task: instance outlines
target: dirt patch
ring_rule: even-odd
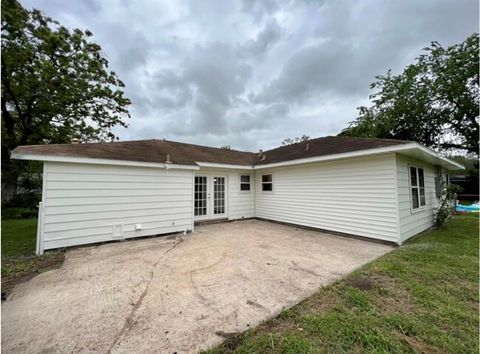
[[[351,277],[346,279],[346,284],[352,287],[362,290],[368,290],[366,291],[373,289],[375,285],[374,281],[365,277]]]
[[[444,353],[444,352],[433,346],[429,345],[414,338],[400,333],[398,335],[400,339],[413,349],[416,353],[422,353],[426,354],[435,353]]]
[[[375,285],[375,289],[379,295],[374,297],[375,304],[383,311],[394,313],[413,314],[415,311],[410,292],[399,282],[388,276],[377,274],[371,279]]]
[[[4,275],[2,273],[1,282],[2,289],[1,296],[1,302],[5,301],[16,285],[27,281],[39,274],[50,270],[60,268],[64,261],[65,255],[65,250],[61,250],[59,251],[49,252],[42,256],[37,256],[27,259],[22,259],[21,261],[13,259],[1,260],[4,262],[15,264],[16,262],[20,262],[24,263],[24,270]]]
[[[220,347],[222,348],[222,353],[230,353],[232,352],[245,341],[245,333],[238,333],[234,332],[230,333],[228,332],[218,331],[214,333],[224,339]]]

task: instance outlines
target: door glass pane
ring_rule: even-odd
[[[224,214],[225,212],[225,178],[223,177],[214,177],[213,179],[214,195],[214,206],[213,210],[214,214]]]
[[[200,216],[207,215],[207,176],[195,176],[195,190],[194,213],[195,216]]]

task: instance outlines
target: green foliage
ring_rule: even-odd
[[[442,178],[438,181],[440,190],[440,202],[439,206],[435,211],[434,217],[435,227],[440,228],[445,222],[453,213],[456,199],[458,193],[460,189],[457,185],[453,184],[446,185]]]
[[[23,169],[21,169],[16,181],[16,193],[1,206],[4,208],[15,207],[20,208],[35,209],[38,205],[41,199],[42,187],[42,163],[37,161],[29,161],[22,164]]]
[[[305,134],[300,137],[288,138],[287,138],[282,141],[282,146],[285,146],[294,144],[306,141],[311,139],[311,137]]]
[[[477,154],[479,145],[479,100],[480,96],[479,85],[479,35],[475,32],[462,43],[446,48],[433,41],[430,47],[424,49],[425,53],[419,56],[414,64],[407,66],[401,74],[393,76],[390,70],[386,75],[377,76],[375,82],[371,84],[371,89],[376,90],[370,97],[373,103],[371,107],[359,107],[359,117],[343,130],[341,135],[350,136],[403,139],[418,141],[430,147],[440,147],[444,149],[458,149]]]
[[[78,29],[69,30],[37,10],[27,11],[15,0],[2,0],[1,25],[1,70],[2,152],[2,185],[6,183],[14,184],[19,175],[24,171],[25,164],[10,161],[9,156],[12,149],[19,145],[54,143],[69,143],[75,138],[84,141],[112,140],[116,138],[111,129],[116,126],[126,126],[124,119],[129,116],[128,109],[130,102],[123,94],[124,84],[113,71],[108,70],[108,62],[103,56],[99,45],[91,41],[92,34],[89,30],[82,31]]]
[[[408,243],[358,270],[345,279],[320,289],[317,293],[273,319],[238,336],[236,341],[230,341],[230,346],[220,345],[207,353],[283,353],[287,352],[332,353],[477,353],[479,349],[479,317],[478,310],[479,280],[478,255],[479,249],[478,226],[478,215],[454,216],[440,229],[426,232]],[[361,286],[366,282],[371,282],[371,286]]]
[[[38,215],[38,209],[32,208],[24,208],[12,207],[14,208],[3,207],[1,210],[1,216],[2,220],[5,219],[25,219],[36,218]]]

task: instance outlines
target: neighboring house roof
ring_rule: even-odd
[[[358,152],[362,155],[369,154],[370,150],[375,153],[411,149],[420,150],[441,160],[448,160],[448,164],[453,162],[414,142],[403,140],[360,138],[350,137],[328,136],[280,147],[262,152],[255,153],[210,147],[164,140],[146,140],[103,143],[65,144],[38,145],[20,146],[13,150],[12,158],[24,159],[49,160],[67,158],[87,159],[111,160],[163,164],[167,162],[178,165],[196,166],[209,165],[228,165],[263,168],[273,164],[277,165],[283,163],[290,164],[296,161],[313,162],[310,160],[338,156],[347,157]]]

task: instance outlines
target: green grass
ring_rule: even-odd
[[[479,353],[479,328],[478,301],[479,297],[478,238],[478,215],[466,215],[453,218],[439,230],[426,232],[403,246],[358,270],[343,280],[321,289],[318,293],[256,328],[227,339],[222,346],[211,349],[208,353],[402,353]]]
[[[2,265],[1,269],[2,277],[2,289],[9,288],[15,285],[16,279],[56,267],[63,261],[63,250],[58,251],[48,252],[41,256],[35,256],[37,224],[36,219],[6,219],[1,221],[1,243]]]
[[[6,220],[2,220],[2,236],[1,241],[2,253],[2,257],[34,256],[35,251],[36,241],[37,223],[37,219],[8,219]]]

